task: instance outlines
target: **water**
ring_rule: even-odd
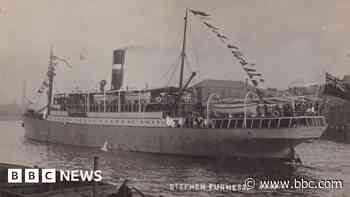
[[[92,160],[93,156],[99,156],[99,166],[103,171],[103,176],[104,180],[119,185],[124,178],[129,178],[131,185],[138,188],[145,193],[162,194],[165,196],[199,196],[203,197],[212,196],[253,196],[288,196],[303,196],[307,197],[316,196],[350,196],[350,144],[345,144],[322,140],[318,140],[311,143],[302,144],[297,147],[297,151],[300,155],[304,164],[296,169],[292,169],[284,165],[279,165],[263,164],[258,161],[252,162],[240,162],[229,160],[220,160],[140,153],[111,151],[106,152],[93,148],[86,148],[40,143],[27,140],[24,137],[24,130],[21,126],[21,121],[8,121],[0,121],[0,162],[7,162],[32,166],[37,165],[41,167],[48,167],[64,169],[90,169],[92,165]],[[257,177],[261,179],[264,177],[282,178],[291,177],[314,179],[342,179],[345,186],[341,189],[311,190],[293,190],[293,192],[281,191],[268,192],[254,191],[249,193],[191,192],[171,192],[169,189],[169,184],[174,183],[213,183],[236,184],[243,183],[243,180],[248,177]]]

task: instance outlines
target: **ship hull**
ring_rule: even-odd
[[[48,121],[29,117],[25,117],[23,121],[25,130],[25,137],[28,139],[45,142],[88,147],[101,147],[105,146],[109,149],[165,154],[187,155],[194,156],[217,157],[256,158],[267,158],[286,159],[291,158],[292,150],[298,144],[311,139],[319,138],[322,134],[326,127],[293,128],[277,129],[222,129],[200,128],[180,128],[158,127],[121,126],[105,125],[96,125]]]

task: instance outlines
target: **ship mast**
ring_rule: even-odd
[[[51,110],[51,106],[53,90],[53,82],[54,72],[53,57],[54,59],[53,51],[53,47],[51,47],[50,54],[49,66],[49,70],[48,75],[49,79],[48,100],[47,109],[48,107],[47,115],[49,115]]]
[[[186,44],[186,40],[187,24],[188,13],[188,10],[186,7],[186,13],[184,19],[185,21],[184,26],[184,30],[182,46],[181,57],[181,64],[179,80],[179,91],[176,100],[177,104],[176,105],[176,109],[177,115],[182,116],[183,114],[183,107],[181,103],[181,99],[183,86],[183,76],[186,53],[185,55]]]
[[[186,13],[184,18],[185,22],[184,27],[183,42],[182,44],[181,61],[180,77],[179,80],[179,89],[182,89],[183,83],[183,77],[184,63],[186,55],[185,51],[186,45],[186,40],[187,24],[188,14],[188,10],[186,7]]]

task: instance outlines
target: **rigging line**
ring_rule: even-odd
[[[192,72],[195,71],[191,68],[190,63],[187,57],[185,60],[187,65],[189,66],[186,67],[189,75],[192,75]],[[191,83],[193,84],[197,82],[198,82],[198,77],[195,77],[193,78]],[[196,72],[196,75],[198,75],[199,71],[198,70],[194,72]]]
[[[198,49],[197,47],[191,46],[194,52],[195,60],[198,68],[199,67],[200,67],[199,61],[199,57],[198,53],[199,55]],[[218,42],[216,38],[215,40],[219,43],[217,44],[222,44],[227,45],[226,41],[222,39],[218,39],[220,40]],[[202,77],[204,78],[205,78],[205,76],[203,77],[203,73],[197,73],[197,77],[193,80],[197,80]],[[195,41],[197,40],[192,31],[190,31],[190,35],[191,39]],[[209,36],[212,36],[212,32],[208,31],[210,32],[208,32]],[[200,19],[199,21],[201,24],[202,26],[203,20]],[[227,75],[231,75],[231,73],[226,73],[228,74],[224,74]],[[205,29],[207,29],[206,27]]]
[[[186,65],[186,70],[188,74],[189,75],[193,74],[191,73],[195,71],[191,68],[190,63],[188,59],[189,58],[185,58],[186,63],[187,67]]]
[[[159,79],[159,81],[162,81],[169,73],[173,68],[175,65],[176,67],[176,65],[179,60],[180,56],[178,56],[178,58],[177,56],[171,65],[170,65],[166,73],[163,74]]]
[[[166,86],[168,86],[173,78],[177,70],[178,66],[174,66],[173,68],[173,72],[172,72],[170,77],[166,84]]]
[[[193,40],[192,45],[190,45],[192,50],[195,52],[193,52],[194,54],[196,67],[199,67],[199,60],[198,51],[196,47],[194,46],[195,44],[198,40],[196,40],[196,39],[193,32],[191,30],[190,28],[190,32],[189,30],[191,40]]]
[[[190,29],[190,37],[193,41],[193,45],[190,45],[193,52],[194,57],[195,61],[195,67],[197,68],[196,72],[196,76],[193,80],[193,83],[198,82],[201,77],[202,79],[202,73],[200,72],[201,68],[200,70],[199,56],[198,53],[199,55],[198,47],[195,47],[195,43],[198,43],[198,40],[196,38],[194,33]]]
[[[185,56],[185,62],[187,66],[186,67],[187,72],[190,74],[194,71],[193,70],[190,64],[190,62],[187,56]]]

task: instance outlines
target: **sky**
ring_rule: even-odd
[[[68,61],[72,66],[72,69],[62,64],[58,65],[55,80],[55,92],[71,91],[77,87],[81,89],[96,89],[100,80],[106,79],[110,83],[113,49],[127,48],[124,85],[135,88],[154,87],[178,84],[179,66],[185,9],[190,8],[207,12],[212,15],[212,23],[219,27],[232,43],[238,46],[241,50],[263,75],[266,87],[285,88],[293,84],[323,82],[325,72],[329,72],[339,77],[350,73],[350,12],[350,1],[343,0],[169,0],[38,0],[0,0],[0,103],[20,102],[23,89],[23,81],[26,80],[26,96],[33,101],[43,98],[37,92],[46,76],[51,46],[55,55]],[[240,65],[216,37],[194,16],[190,15],[187,35],[185,79],[193,71],[198,72],[193,83],[206,79],[244,80],[246,76]],[[85,56],[83,60],[79,59],[81,55]]]

